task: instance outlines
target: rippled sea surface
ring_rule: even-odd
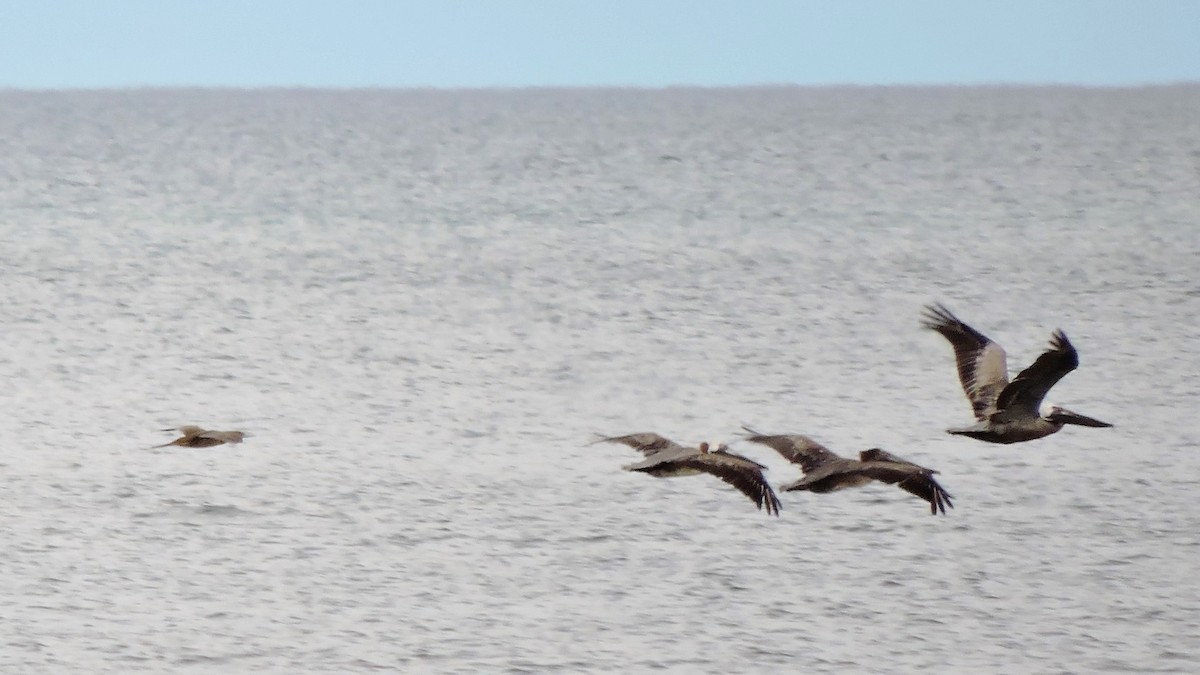
[[[424,91],[258,91],[0,92],[0,534],[0,671],[7,672],[899,672],[1195,672],[1200,644],[1200,87],[1100,90],[1062,88]],[[807,433],[847,456],[875,445],[935,468],[958,506],[943,519],[904,492],[882,484],[826,495],[788,492],[775,519],[711,476],[663,480],[620,470],[638,454],[620,445],[586,445],[597,435],[653,430],[687,444],[721,441],[767,465],[774,485],[796,479],[797,467],[736,437],[744,423],[768,432]],[[1033,361],[1060,326],[1080,351],[1082,366],[1052,389],[1050,401],[1116,424],[1112,429],[1072,428],[1035,442],[1002,447],[943,433],[971,421],[944,339],[918,326],[921,306],[937,300],[1007,348],[1013,372]],[[150,449],[183,423],[250,432],[242,446]]]

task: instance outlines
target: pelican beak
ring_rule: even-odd
[[[1064,409],[1058,408],[1052,412],[1048,419],[1059,423],[1101,428],[1111,427],[1114,425]]]

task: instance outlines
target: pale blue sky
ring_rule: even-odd
[[[0,3],[0,88],[87,88],[145,86],[217,86],[410,87],[746,85],[750,84],[1061,83],[1111,86],[1200,80],[1200,0],[895,0],[747,1],[671,0],[416,0],[389,2],[382,0],[14,0]]]

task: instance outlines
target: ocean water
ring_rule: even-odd
[[[1200,656],[1200,151],[1200,86],[1136,89],[1000,88],[426,91],[226,91],[0,92],[0,489],[0,671],[16,673],[444,672],[1195,672]],[[942,518],[894,486],[877,485],[826,495],[782,493],[783,515],[769,518],[733,489],[707,476],[664,481],[620,470],[638,455],[619,445],[587,445],[597,435],[655,431],[685,443],[723,441],[766,465],[776,486],[799,473],[767,448],[737,440],[743,423],[771,433],[806,433],[848,456],[875,445],[937,469],[957,508]],[[1048,400],[1116,424],[1112,429],[1071,428],[1035,442],[999,447],[943,433],[971,421],[944,339],[919,327],[921,306],[938,300],[1007,348],[1012,372],[1033,361],[1060,327],[1080,350],[1081,367],[1053,388]],[[204,449],[156,448],[182,423],[250,432],[245,444]]]

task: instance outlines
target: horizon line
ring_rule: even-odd
[[[327,92],[410,91],[455,93],[480,92],[615,90],[632,91],[711,90],[824,89],[1031,89],[1058,88],[1103,90],[1169,88],[1200,86],[1200,80],[1181,79],[1123,83],[1038,82],[1018,81],[917,81],[898,83],[869,83],[847,82],[811,83],[770,82],[735,84],[691,84],[687,83],[656,85],[622,84],[518,84],[461,86],[445,85],[362,85],[310,84],[123,84],[91,86],[21,86],[0,84],[0,93],[64,93],[158,91],[323,91]]]

